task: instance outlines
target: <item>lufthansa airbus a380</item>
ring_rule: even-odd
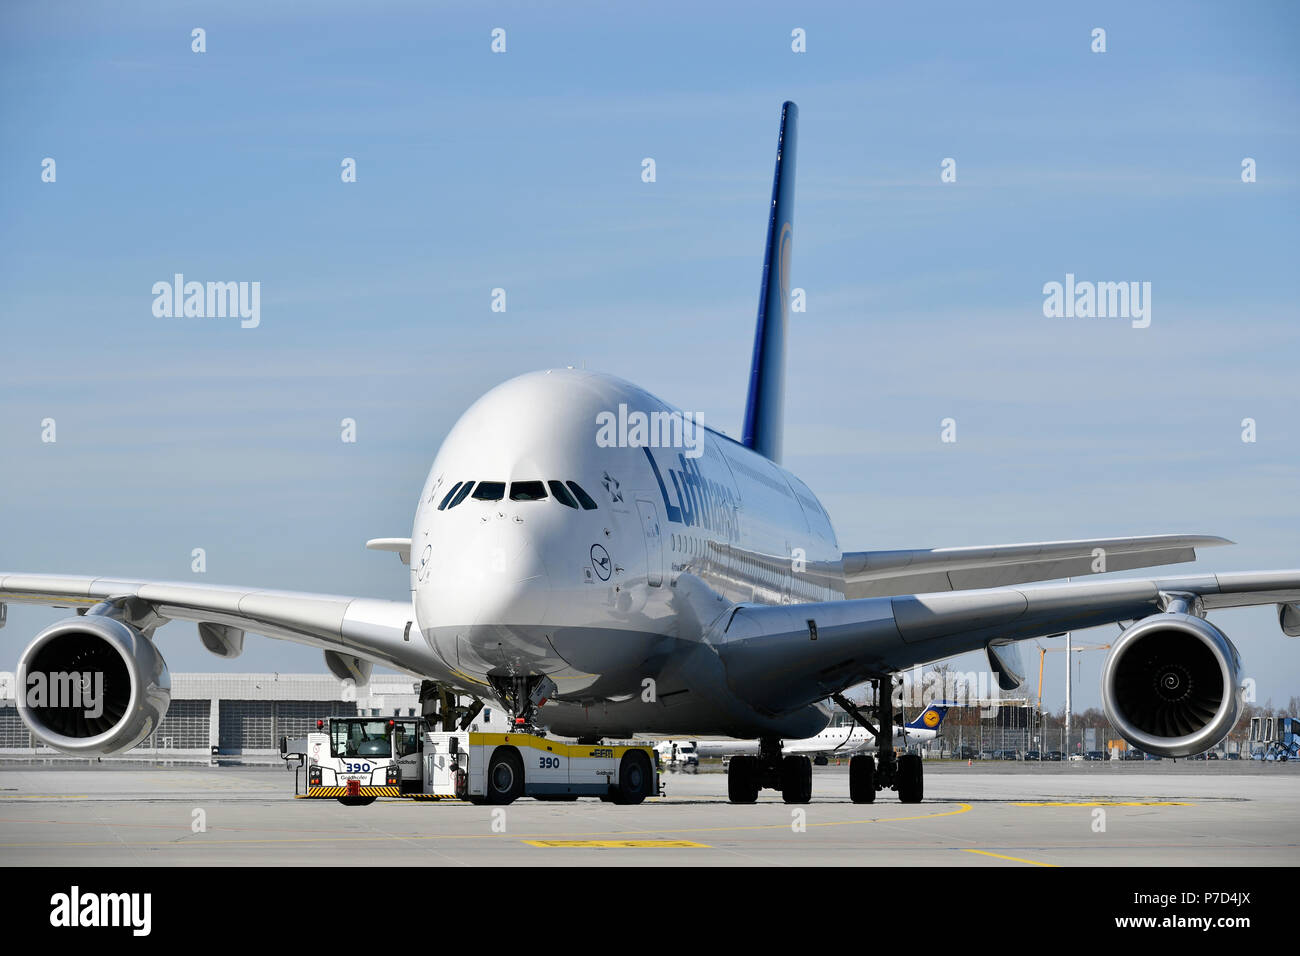
[[[1171,535],[907,551],[843,551],[828,514],[806,485],[780,465],[792,240],[797,108],[783,106],[742,440],[731,440],[629,382],[587,370],[557,369],[521,375],[487,392],[455,424],[432,464],[408,539],[376,539],[367,546],[397,552],[410,566],[410,602],[101,577],[0,573],[0,601],[75,608],[78,613],[41,631],[20,656],[18,687],[68,672],[103,674],[101,713],[18,698],[22,718],[38,738],[71,755],[101,755],[131,749],[156,728],[170,703],[169,678],[154,632],[170,620],[196,621],[203,645],[222,658],[239,655],[246,631],[320,647],[333,674],[365,682],[374,662],[421,677],[427,713],[464,724],[486,697],[503,703],[518,727],[588,740],[644,734],[757,738],[760,752],[730,761],[729,799],[751,804],[762,787],[779,789],[788,802],[807,802],[813,785],[808,758],[782,754],[781,740],[813,737],[828,725],[828,700],[839,700],[880,742],[876,756],[856,756],[850,766],[850,797],[861,803],[890,788],[906,803],[923,799],[921,760],[894,752],[891,707],[872,715],[853,709],[841,692],[865,681],[887,702],[893,676],[910,667],[981,649],[1005,689],[1021,683],[1017,641],[1110,623],[1128,623],[1105,662],[1101,691],[1108,718],[1129,743],[1148,753],[1177,757],[1203,751],[1227,735],[1241,709],[1238,652],[1205,614],[1217,608],[1276,603],[1283,632],[1300,637],[1300,570],[1123,579],[1091,575],[1099,553],[1108,572],[1192,561],[1197,547],[1227,544],[1222,537]]]

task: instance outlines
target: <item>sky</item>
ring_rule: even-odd
[[[807,311],[791,316],[785,463],[823,499],[845,550],[937,547],[1171,532],[1220,534],[1238,543],[1164,572],[1300,568],[1300,318],[1296,290],[1300,10],[1294,3],[895,4],[319,3],[12,2],[0,6],[0,570],[191,580],[403,599],[409,579],[395,557],[363,550],[367,538],[408,535],[422,481],[445,434],[480,393],[532,368],[582,364],[627,378],[735,436],[742,416],[781,101],[800,105],[793,285],[806,291]],[[1300,694],[1300,643],[1281,636],[1272,606],[1214,614],[1239,647],[1260,703]],[[323,672],[319,651],[252,638],[233,663],[208,655],[187,623],[158,632],[172,671]],[[178,272],[193,280],[260,282],[260,320],[155,316],[153,286]],[[1078,280],[1150,283],[1150,320],[1045,317],[1044,284]],[[12,669],[29,637],[64,612],[11,607],[0,670]],[[1077,659],[1075,707],[1097,705],[1101,652]],[[1064,698],[1064,655],[1049,655],[1043,698],[1055,710]],[[1106,643],[1115,627],[1080,633],[1081,643]],[[356,442],[340,441],[342,419],[356,420]],[[191,572],[193,548],[205,549],[206,573]],[[495,288],[506,289],[506,312],[490,309]],[[940,441],[948,417],[958,440]]]

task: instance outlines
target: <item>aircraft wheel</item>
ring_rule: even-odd
[[[873,803],[875,798],[875,762],[873,757],[869,755],[858,755],[852,757],[849,764],[850,798],[853,803]]]
[[[915,754],[903,754],[898,759],[898,779],[897,792],[902,803],[921,803],[923,798],[923,767],[921,757]]]
[[[734,757],[730,760],[728,768],[728,795],[730,803],[743,804],[752,804],[756,802],[759,788],[759,767],[758,758],[751,756],[744,755]]]
[[[510,804],[524,794],[524,773],[522,761],[517,751],[512,747],[499,747],[494,752],[488,769],[487,792],[487,802],[496,805]]]
[[[784,802],[788,804],[805,804],[811,802],[812,788],[812,763],[807,756],[789,755],[782,760],[782,789]]]

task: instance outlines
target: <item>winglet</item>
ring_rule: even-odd
[[[404,565],[410,565],[411,538],[377,538],[368,540],[365,546],[368,550],[395,552]]]

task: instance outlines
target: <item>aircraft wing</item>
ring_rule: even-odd
[[[369,663],[378,663],[415,675],[463,686],[466,682],[449,673],[418,633],[412,634],[414,615],[411,603],[333,595],[209,585],[80,576],[0,573],[0,602],[72,608],[80,613],[104,601],[118,605],[118,615],[148,634],[171,619],[198,623],[202,644],[220,657],[237,657],[242,649],[244,631],[322,648],[331,671],[341,679],[351,677],[361,684],[369,677]]]
[[[1148,536],[914,550],[846,552],[842,559],[847,598],[859,598],[997,587],[1078,576],[1107,571],[1120,571],[1194,561],[1196,548],[1232,544],[1230,540],[1217,536],[1170,534]]]
[[[819,701],[874,674],[892,673],[973,650],[985,649],[1004,689],[1017,687],[1024,677],[1016,645],[1018,641],[1117,622],[1133,621],[1166,611],[1174,601],[1184,600],[1196,611],[1277,603],[1282,630],[1292,638],[1300,634],[1300,570],[1212,574],[1150,579],[1098,579],[1079,582],[917,594],[777,606],[740,605],[718,622],[710,639],[724,665],[729,686],[764,714],[779,714]]]

